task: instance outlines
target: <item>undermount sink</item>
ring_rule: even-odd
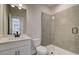
[[[15,40],[12,38],[8,39],[11,40]]]

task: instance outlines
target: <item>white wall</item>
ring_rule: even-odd
[[[7,6],[5,5],[3,5],[3,9],[4,7],[3,11],[3,15],[4,15],[3,20],[4,24],[3,22],[3,34],[6,35],[8,34],[8,15]]]
[[[1,3],[0,8],[0,35],[3,34],[3,5]]]
[[[0,4],[0,33],[1,35],[6,34],[7,34],[8,31],[7,26],[8,26],[7,19],[8,21],[7,17],[7,13],[6,10],[7,12],[6,5]]]
[[[45,12],[46,13],[51,14],[49,9],[43,6],[35,5],[27,5],[27,25],[26,23],[27,27],[27,34],[31,36],[33,38],[41,38],[41,12]]]

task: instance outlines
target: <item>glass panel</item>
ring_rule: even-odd
[[[52,36],[55,36],[53,35],[53,29],[52,29],[53,27],[51,26],[52,25],[52,15],[46,14],[45,13],[42,13],[42,20],[41,23],[42,23],[42,26],[41,27],[43,28],[41,30],[42,31],[42,36],[41,37],[42,37],[42,45],[46,46],[51,44],[51,40],[54,40],[52,39],[53,38]],[[51,36],[52,35],[52,36]],[[54,42],[54,41],[53,41]]]

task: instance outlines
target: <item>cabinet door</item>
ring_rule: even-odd
[[[5,49],[7,50],[2,50],[0,51],[0,55],[15,55],[16,54],[14,49]]]
[[[18,55],[17,50],[18,49],[8,49],[6,50],[2,50],[0,51],[0,55]]]
[[[25,46],[18,48],[18,55],[31,55],[31,47],[29,46]]]
[[[10,50],[10,55],[18,55],[17,48],[14,48]]]
[[[8,50],[3,50],[5,51],[0,51],[0,55],[10,55],[10,52],[12,51]]]

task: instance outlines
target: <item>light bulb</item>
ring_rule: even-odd
[[[18,7],[18,9],[23,9],[20,7]]]
[[[16,7],[13,5],[11,5],[11,7]]]

